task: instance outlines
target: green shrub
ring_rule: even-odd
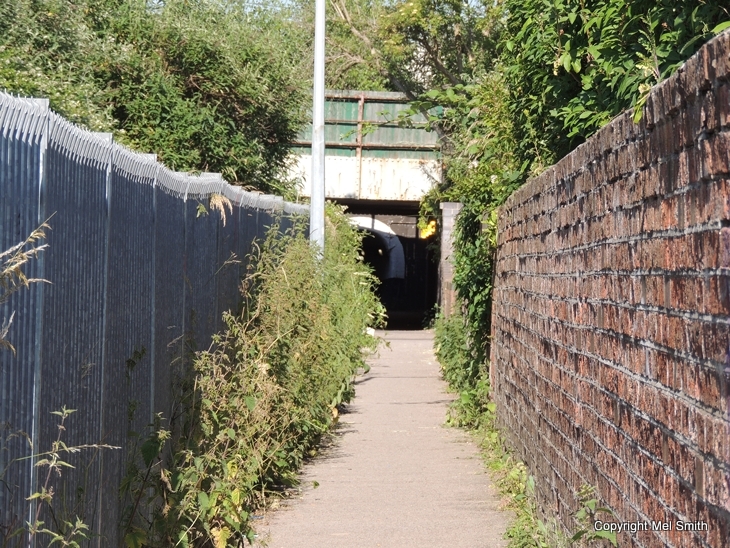
[[[294,195],[293,183],[285,178],[289,146],[304,122],[307,105],[307,80],[300,78],[301,45],[288,38],[284,28],[273,28],[265,14],[216,0],[4,0],[0,2],[0,88],[15,94],[49,98],[52,109],[75,123],[83,124],[93,131],[112,131],[116,140],[137,150],[156,153],[161,161],[176,171],[221,172],[228,181],[273,193]]]
[[[469,366],[474,363],[470,359],[469,347],[467,342],[465,320],[463,315],[456,313],[447,317],[439,313],[434,324],[434,346],[435,354],[440,364],[442,375],[452,389],[461,390],[473,386],[478,371]]]
[[[339,210],[329,210],[324,257],[320,261],[300,227],[282,237],[274,226],[254,261],[253,271],[243,282],[245,306],[242,314],[225,314],[226,331],[216,336],[210,349],[194,356],[194,378],[183,398],[187,407],[181,433],[173,435],[171,458],[165,459],[167,433],[158,426],[141,448],[140,457],[125,486],[131,502],[124,530],[128,546],[241,546],[254,538],[249,522],[251,512],[264,505],[267,492],[274,486],[295,484],[297,468],[312,451],[319,437],[337,420],[338,406],[352,397],[354,375],[364,364],[363,349],[374,349],[377,339],[367,334],[367,327],[380,324],[383,310],[373,293],[375,278],[363,264],[359,255],[360,237]],[[146,522],[150,507],[154,519]]]
[[[650,88],[668,77],[717,32],[730,17],[727,2],[717,0],[568,0],[506,0],[503,5],[507,14],[506,27],[500,55],[510,93],[508,102],[517,142],[516,153],[520,160],[531,164],[530,173],[536,175],[575,148],[623,110],[642,104]]]

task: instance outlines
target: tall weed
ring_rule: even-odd
[[[295,484],[297,469],[313,449],[319,437],[337,420],[338,406],[352,397],[354,375],[364,364],[363,349],[376,347],[376,339],[367,334],[367,327],[379,325],[384,313],[373,292],[375,278],[360,260],[360,236],[338,209],[328,210],[325,254],[320,261],[299,225],[283,237],[274,226],[252,261],[252,270],[243,282],[244,312],[224,315],[226,329],[215,337],[211,348],[195,355],[193,377],[188,393],[183,395],[187,407],[181,433],[171,436],[159,427],[141,446],[140,464],[126,483],[130,502],[125,533],[128,546],[192,546],[237,547],[253,541],[254,532],[250,524],[251,512],[263,506],[270,489]],[[169,457],[165,456],[167,439],[171,439]]]
[[[576,495],[578,508],[573,517],[576,530],[567,534],[554,518],[544,521],[540,519],[540,512],[535,494],[536,479],[528,473],[527,466],[515,456],[498,425],[496,404],[492,400],[487,365],[479,366],[470,347],[469,332],[464,315],[456,313],[447,317],[438,315],[434,328],[434,344],[436,356],[440,363],[443,377],[458,395],[450,407],[447,424],[470,430],[478,442],[486,465],[492,472],[496,485],[503,498],[504,504],[514,515],[505,534],[509,548],[559,548],[591,546],[605,541],[617,546],[616,534],[603,531],[595,531],[593,525],[600,513],[611,513],[608,509],[600,507],[592,487],[584,485]]]

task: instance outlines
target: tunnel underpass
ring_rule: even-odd
[[[325,105],[325,193],[327,199],[346,206],[348,216],[356,218],[359,228],[367,233],[362,247],[365,261],[372,266],[381,282],[378,293],[388,313],[390,329],[421,329],[433,314],[439,291],[439,267],[432,239],[421,239],[417,225],[420,199],[442,179],[442,167],[437,134],[426,130],[426,120],[423,115],[410,113],[408,99],[402,93],[349,90],[327,90]],[[301,196],[311,196],[311,145],[312,131],[310,126],[302,131],[292,147],[293,160],[290,175],[301,182]],[[408,116],[408,123],[403,123],[402,116]]]
[[[435,255],[432,237],[425,239],[420,237],[418,226],[418,203],[385,203],[376,201],[360,200],[355,201],[337,200],[347,206],[347,214],[365,235],[363,242],[364,261],[372,267],[380,282],[377,292],[388,313],[388,329],[420,329],[428,324],[434,313],[438,292],[438,259]]]

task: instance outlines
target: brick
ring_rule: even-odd
[[[701,154],[701,173],[703,179],[714,179],[723,176],[727,176],[730,171],[730,134],[726,132],[712,135],[712,136],[699,142]]]
[[[730,268],[730,227],[722,227],[720,234],[718,244],[720,248],[719,253],[719,268]]]
[[[725,82],[715,90],[717,101],[717,105],[718,123],[721,129],[727,129],[730,124],[730,85],[726,82]]]
[[[701,126],[704,132],[713,134],[720,129],[719,115],[716,107],[717,103],[715,95],[712,88],[702,95],[700,106],[700,110]]]
[[[575,508],[574,490],[584,481],[594,484],[602,498],[630,520],[637,516],[702,517],[722,531],[730,516],[717,510],[730,507],[726,478],[730,465],[730,373],[724,374],[730,348],[730,226],[730,139],[730,33],[725,34],[652,92],[643,122],[636,126],[625,112],[552,169],[515,193],[500,211],[492,324],[492,385],[504,427],[535,475],[545,479],[538,495],[566,524]],[[626,536],[627,546],[704,545],[714,547],[729,537],[712,533],[687,536],[673,533]]]

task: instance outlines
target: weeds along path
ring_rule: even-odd
[[[270,548],[404,548],[434,546],[457,548],[499,548],[507,545],[502,538],[509,515],[499,510],[499,501],[480,460],[478,449],[464,432],[443,426],[451,395],[446,393],[432,349],[432,332],[401,331],[385,333],[390,349],[382,345],[378,355],[369,359],[372,370],[357,381],[355,399],[340,419],[332,445],[303,470],[301,495],[283,503],[280,509],[269,513],[264,520],[255,525],[261,545]]]

